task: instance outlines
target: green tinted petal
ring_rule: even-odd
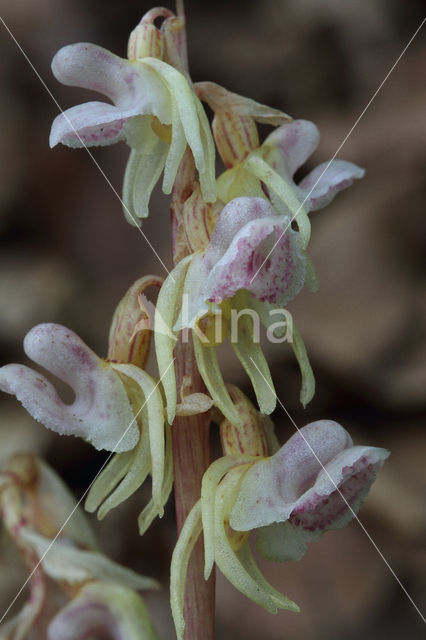
[[[201,517],[201,501],[199,500],[190,511],[181,530],[179,537],[172,556],[170,575],[170,599],[172,612],[177,638],[177,640],[183,640],[185,624],[183,612],[184,608],[184,602],[186,575],[190,557],[195,544],[202,530]]]
[[[214,347],[205,346],[198,337],[194,331],[192,333],[194,346],[194,350],[198,368],[205,384],[216,406],[230,422],[236,425],[240,425],[242,420],[240,415],[230,397],[225,385],[218,363],[216,351]]]
[[[155,314],[154,335],[156,355],[160,378],[166,396],[168,421],[171,425],[175,416],[177,399],[176,380],[174,368],[171,364],[173,360],[173,351],[176,344],[177,338],[173,331],[173,327],[180,308],[184,283],[187,269],[193,256],[188,256],[180,261],[166,279],[160,290],[157,301]]]
[[[161,490],[163,482],[165,458],[164,410],[163,405],[163,401],[158,383],[143,370],[136,366],[131,364],[112,364],[113,368],[123,374],[131,378],[140,387],[142,394],[141,406],[142,422],[142,432],[141,437],[144,438],[144,431],[148,428],[150,448],[153,499],[159,510],[162,515]]]
[[[154,133],[148,119],[144,137],[144,143],[140,151],[132,149],[127,163],[123,185],[123,206],[126,219],[130,224],[138,226],[141,219],[148,217],[149,209],[149,203],[152,191],[157,183],[165,164],[169,146]]]
[[[161,491],[160,501],[161,507],[164,507],[170,495],[173,484],[173,469],[172,446],[171,431],[170,426],[166,423],[166,444],[165,469]],[[157,515],[159,515],[159,511],[153,499],[151,498],[139,516],[138,521],[139,534],[143,535]]]
[[[102,637],[114,638],[116,640],[159,640],[142,598],[134,591],[123,585],[112,582],[95,581],[84,585],[70,603],[56,614],[49,625],[47,636],[47,640],[75,640],[82,638],[93,638],[93,630],[102,633]]]
[[[203,476],[201,492],[201,500],[203,531],[204,538],[205,558],[205,567],[204,576],[206,580],[208,579],[214,564],[215,556],[215,542],[214,538],[215,532],[215,518],[214,514],[215,504],[215,499],[217,488],[224,475],[232,468],[237,465],[257,459],[250,456],[227,456],[219,459],[212,463]]]
[[[225,478],[216,494],[215,517],[215,558],[217,566],[233,586],[249,598],[266,609],[269,613],[276,613],[279,608],[276,599],[271,597],[271,595],[247,570],[232,547],[226,534],[225,521],[227,520],[239,489],[239,481],[233,487],[227,480],[235,481],[235,479]]]
[[[94,481],[90,489],[85,502],[85,509],[91,513],[95,512],[103,501],[108,495],[117,485],[127,473],[131,464],[134,454],[133,450],[119,454],[115,454]]]
[[[302,384],[300,394],[300,401],[304,407],[311,401],[315,393],[315,380],[304,343],[302,338],[296,327],[293,324],[293,338],[292,347],[300,368],[302,379]]]
[[[236,340],[230,335],[230,341],[235,352],[251,381],[255,392],[260,411],[265,414],[270,414],[276,408],[276,395],[268,364],[259,343],[259,336],[254,335],[253,326],[253,318],[247,313],[242,313],[238,319],[238,328]],[[249,302],[248,296],[245,291],[240,291],[233,297],[233,306],[238,311],[247,309]]]
[[[256,153],[252,153],[245,162],[246,168],[264,182],[266,186],[275,192],[275,193],[286,206],[291,213],[298,226],[300,234],[302,248],[306,250],[310,237],[310,223],[309,218],[302,204],[299,200],[293,188]]]
[[[296,612],[301,611],[295,603],[275,589],[264,577],[255,561],[248,542],[247,540],[245,543],[237,553],[239,559],[246,570],[257,583],[262,588],[268,593],[279,609],[284,609]]]

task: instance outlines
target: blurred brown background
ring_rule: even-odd
[[[321,282],[318,294],[302,293],[290,308],[307,344],[317,379],[317,396],[305,411],[298,403],[299,375],[288,345],[273,346],[270,357],[279,397],[299,426],[319,418],[336,419],[350,430],[356,442],[387,447],[393,452],[359,515],[371,537],[418,605],[425,610],[425,447],[424,420],[426,377],[425,221],[426,170],[426,30],[424,26],[338,155],[367,168],[366,179],[342,194],[323,211],[312,214],[313,234],[310,251]],[[22,339],[31,326],[44,321],[62,322],[77,332],[100,355],[105,354],[109,321],[116,303],[129,285],[144,272],[163,272],[143,238],[124,221],[119,202],[84,150],[48,149],[48,134],[58,110],[4,27],[0,25],[0,110],[2,129],[0,140],[0,364],[23,360]],[[310,167],[331,157],[424,17],[424,2],[388,0],[215,0],[186,1],[192,79],[211,80],[296,116],[316,121],[323,135]],[[218,575],[218,639],[327,640],[422,638],[423,623],[369,538],[355,522],[342,531],[328,533],[300,562],[288,566],[265,564],[265,573],[274,584],[301,605],[301,615],[283,612],[273,617],[245,599]],[[62,45],[79,41],[95,42],[124,57],[128,34],[152,2],[89,0],[1,0],[1,15],[63,108],[96,98],[88,92],[59,85],[50,73],[50,59]],[[148,594],[146,598],[163,638],[174,637],[167,605],[168,566],[174,538],[173,509],[140,540],[136,530],[136,515],[150,494],[146,486],[134,498],[115,511],[98,527],[106,549],[115,559],[161,579],[165,586],[163,594]],[[103,456],[78,440],[56,436],[31,420],[13,399],[3,396],[0,403],[1,461],[14,451],[27,449],[44,455],[79,497],[102,464]],[[167,198],[156,192],[144,231],[170,267]],[[123,143],[93,153],[119,192],[128,150]],[[0,607],[3,612],[26,572],[21,569],[1,561]],[[276,425],[282,441],[295,430],[283,411],[276,412]],[[247,388],[247,382],[236,362],[227,362],[227,378]]]

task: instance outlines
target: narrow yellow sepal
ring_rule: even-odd
[[[173,466],[172,447],[171,430],[170,426],[166,422],[166,443],[165,464],[165,468],[161,490],[160,504],[165,505],[170,495],[173,484]],[[161,515],[153,499],[151,498],[138,517],[138,523],[139,533],[141,536],[145,533],[157,515]]]
[[[235,466],[257,460],[257,458],[252,456],[243,456],[225,456],[213,462],[203,476],[201,492],[201,502],[205,557],[205,563],[204,576],[207,581],[212,570],[215,559],[215,498],[218,485],[226,473]]]
[[[198,368],[205,384],[216,406],[223,414],[227,418],[233,423],[237,425],[242,424],[242,420],[231,399],[225,385],[218,362],[215,348],[204,345],[194,331],[192,332],[194,347],[194,351]]]
[[[232,346],[239,360],[244,368],[252,383],[256,396],[260,411],[265,414],[269,414],[273,412],[276,406],[276,395],[269,367],[259,342],[259,337],[254,334],[252,316],[246,312],[249,304],[247,292],[242,290],[236,293],[233,299],[233,305],[238,316],[237,336],[229,336]]]
[[[105,499],[115,488],[124,477],[128,471],[132,462],[134,454],[133,450],[114,455],[102,471],[96,478],[90,489],[85,502],[85,509],[90,513],[94,513]]]
[[[193,256],[188,256],[180,261],[166,279],[160,290],[156,307],[154,326],[154,336],[156,355],[159,373],[166,399],[168,420],[171,425],[175,416],[177,400],[176,378],[173,364],[173,352],[177,339],[173,329],[179,309],[185,280],[186,273]]]
[[[233,586],[249,598],[266,609],[269,613],[276,613],[279,607],[276,599],[271,597],[271,593],[266,589],[264,584],[259,584],[258,580],[247,570],[232,547],[226,532],[226,524],[239,490],[243,475],[233,476],[231,471],[224,479],[216,492],[215,511],[215,558],[217,566]]]
[[[310,364],[305,345],[301,336],[297,329],[293,324],[293,340],[291,344],[296,358],[298,362],[302,378],[302,382],[300,394],[300,401],[304,407],[311,401],[315,393],[315,380],[311,365]]]
[[[162,515],[163,511],[163,505],[161,501],[161,492],[164,474],[165,451],[164,415],[163,402],[159,385],[152,377],[143,370],[133,365],[115,364],[114,369],[132,379],[139,387],[142,393],[140,411],[145,419],[142,424],[142,429],[141,438],[146,437],[145,431],[148,429],[149,435],[149,447],[151,462],[152,488],[152,494],[154,503],[158,509],[159,514]]]
[[[264,183],[270,189],[271,189],[286,206],[293,216],[299,230],[302,248],[306,249],[310,239],[311,227],[308,215],[302,204],[299,200],[293,188],[276,172],[255,152],[250,155],[244,163],[244,167]]]
[[[173,552],[170,573],[170,598],[172,614],[176,632],[177,640],[183,640],[185,624],[183,612],[184,604],[185,585],[188,563],[194,546],[202,530],[201,513],[201,501],[199,500],[191,510],[186,519],[179,536],[177,543]]]

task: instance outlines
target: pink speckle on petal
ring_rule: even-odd
[[[219,260],[214,265],[208,248],[205,257],[206,264],[211,265],[206,286],[209,301],[219,302],[230,297],[238,290],[245,288],[261,301],[274,303],[285,304],[294,297],[303,285],[306,265],[306,261],[300,249],[296,232],[291,229],[287,216],[260,217],[244,225],[230,241]]]

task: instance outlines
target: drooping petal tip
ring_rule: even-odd
[[[284,306],[297,294],[304,284],[306,260],[301,250],[297,234],[291,227],[290,217],[277,215],[268,201],[261,198],[240,197],[229,202],[222,210],[210,243],[204,255],[205,268],[208,273],[204,291],[210,301],[218,302],[231,297],[240,289],[248,289],[259,301],[276,302]]]
[[[326,530],[343,526],[356,514],[372,483],[378,470],[390,453],[382,448],[363,446],[353,446],[350,436],[339,424],[332,421],[322,420],[307,425],[301,429],[275,454],[269,459],[256,464],[247,472],[231,514],[230,523],[235,530],[248,530],[260,527],[267,527],[274,523],[289,523],[296,526],[303,540],[318,536]]]
[[[96,448],[114,451],[125,451],[133,448],[138,441],[139,433],[124,386],[109,365],[96,356],[75,333],[60,325],[52,324],[41,324],[33,328],[25,337],[24,348],[28,357],[71,387],[75,395],[74,401],[70,404],[65,404],[50,381],[34,370],[22,365],[12,364],[0,368],[0,389],[8,393],[14,394],[34,419],[60,434],[82,437],[92,443]]]

